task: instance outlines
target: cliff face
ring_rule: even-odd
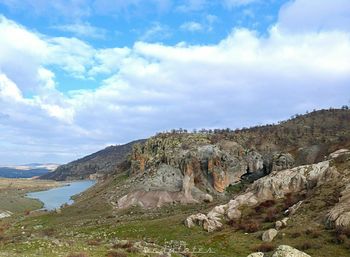
[[[54,172],[46,174],[40,177],[42,179],[67,180],[83,179],[94,178],[117,171],[117,167],[123,162],[127,159],[127,156],[130,152],[134,144],[137,143],[143,142],[143,140],[139,140],[123,145],[111,146],[83,158],[64,165],[59,166]]]

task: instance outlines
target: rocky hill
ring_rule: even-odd
[[[130,152],[134,144],[143,142],[143,140],[138,140],[122,145],[110,146],[102,150],[77,160],[64,165],[59,166],[54,172],[46,174],[40,177],[42,179],[67,180],[71,180],[92,178],[96,178],[105,174],[114,173],[117,169],[118,165],[120,165],[125,161],[127,156]]]
[[[312,164],[323,160],[333,151],[350,146],[350,110],[331,109],[312,112],[278,124],[233,131],[228,130],[204,131],[197,133],[174,132],[170,133],[160,133],[141,144],[137,144],[133,146],[127,169],[130,176],[130,186],[123,196],[116,194],[111,195],[112,202],[121,208],[137,205],[150,207],[154,205],[160,206],[170,202],[197,202],[210,200],[214,196],[222,196],[229,187],[244,180],[250,182],[274,172],[306,164]]]

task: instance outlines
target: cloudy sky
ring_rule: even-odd
[[[308,110],[341,106],[350,102],[350,0],[115,0],[0,0],[0,165],[34,162],[67,162],[107,146],[150,136],[157,132],[173,128],[203,128],[229,127],[234,128],[277,121]]]

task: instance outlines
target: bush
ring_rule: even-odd
[[[319,238],[322,234],[322,232],[321,231],[317,229],[312,229],[310,228],[306,230],[305,233],[307,235],[313,238]]]
[[[253,249],[253,251],[258,252],[270,252],[274,250],[275,249],[275,245],[271,243],[263,243]]]
[[[290,237],[293,238],[297,238],[301,236],[302,234],[299,232],[294,232],[290,234]]]
[[[112,251],[111,251],[107,253],[107,257],[127,257],[127,254],[122,252]]]
[[[271,208],[267,211],[264,221],[267,222],[273,222],[277,220],[278,210],[275,208]]]
[[[267,200],[263,202],[258,205],[254,208],[256,213],[260,213],[264,211],[264,210],[273,206],[277,203],[276,202],[275,200]]]
[[[71,254],[70,254],[66,257],[88,257],[88,255],[84,253],[73,253]]]
[[[244,221],[242,220],[239,226],[239,228],[245,232],[249,233],[253,233],[259,231],[261,227],[261,224],[256,220],[250,220]]]
[[[97,246],[101,244],[101,241],[99,240],[95,240],[93,239],[88,241],[88,245],[93,246]]]
[[[316,249],[320,248],[320,246],[316,244],[314,244],[310,242],[305,242],[303,243],[298,247],[297,248],[302,251],[304,251],[310,249]]]

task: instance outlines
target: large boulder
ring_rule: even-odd
[[[272,256],[273,257],[311,257],[311,256],[290,246],[286,245],[280,245],[274,252]]]

